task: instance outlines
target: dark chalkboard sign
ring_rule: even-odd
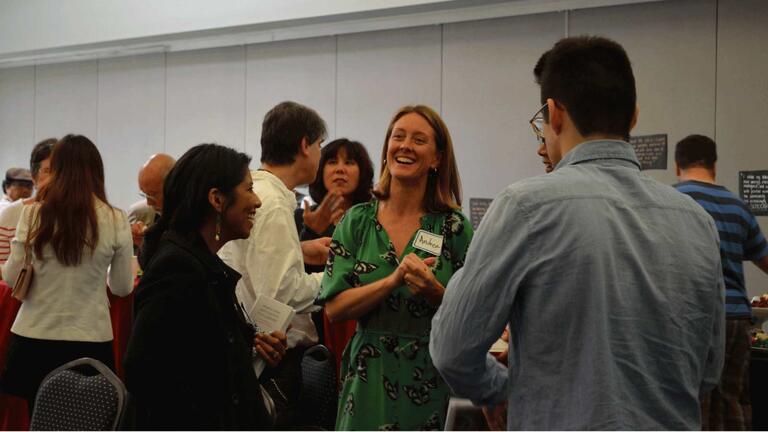
[[[487,198],[470,198],[470,220],[475,231],[478,227],[481,221],[488,209],[493,199]]]
[[[668,144],[666,134],[655,134],[653,135],[631,136],[630,143],[634,148],[642,170],[656,169],[667,170]]]
[[[768,170],[763,170],[759,171],[743,171],[739,172],[739,189],[740,197],[755,215],[768,215]]]

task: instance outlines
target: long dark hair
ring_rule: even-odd
[[[84,250],[87,246],[93,252],[99,238],[98,221],[95,207],[97,199],[109,206],[104,189],[104,169],[100,154],[94,143],[84,136],[68,134],[54,145],[50,163],[52,175],[50,180],[39,190],[37,198],[41,203],[37,219],[39,223],[31,232],[30,238],[34,243],[34,251],[37,257],[41,258],[44,245],[50,243],[59,262],[66,266],[74,266],[79,264]]]
[[[359,170],[359,175],[357,188],[353,192],[351,198],[352,204],[356,204],[369,201],[372,197],[373,179],[373,166],[370,157],[365,148],[361,143],[344,138],[339,138],[329,143],[322,148],[320,161],[317,174],[314,182],[309,185],[309,191],[312,198],[316,203],[320,203],[325,197],[328,191],[325,185],[323,175],[325,166],[329,160],[336,157],[342,148],[346,151],[347,158],[353,160],[357,163]]]
[[[241,183],[251,161],[251,157],[230,148],[214,144],[200,144],[190,149],[178,160],[165,179],[163,189],[163,211],[159,221],[146,232],[142,262],[148,263],[158,248],[162,234],[170,229],[184,236],[196,235],[213,209],[207,198],[210,189],[217,188],[226,196],[228,205],[232,203],[237,185]]]

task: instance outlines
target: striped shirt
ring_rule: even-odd
[[[0,210],[0,265],[4,264],[7,260],[10,253],[10,242],[14,237],[23,206],[23,200],[20,199],[1,209]]]
[[[714,219],[719,235],[724,279],[726,290],[726,317],[731,318],[751,317],[751,309],[744,278],[743,261],[758,261],[768,254],[768,245],[755,217],[747,206],[735,195],[723,186],[691,180],[679,183],[673,187],[690,196],[700,204]]]

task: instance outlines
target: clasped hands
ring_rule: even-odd
[[[266,361],[269,366],[273,367],[277,366],[285,355],[287,346],[287,338],[284,332],[277,331],[269,333],[256,333],[254,337],[254,347],[261,357]]]
[[[392,275],[395,279],[396,285],[399,286],[404,283],[410,289],[412,293],[421,295],[433,306],[438,306],[441,302],[445,288],[436,278],[430,267],[436,263],[436,257],[430,257],[422,259],[414,253],[409,253],[402,261],[396,270]]]

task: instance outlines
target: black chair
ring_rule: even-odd
[[[333,430],[335,426],[338,398],[338,385],[336,377],[336,366],[333,356],[325,345],[315,345],[305,351],[302,361],[302,383],[301,404],[307,411],[307,420],[303,426],[307,428],[314,427],[329,430]]]
[[[90,358],[82,358],[65,364],[48,374],[42,382],[36,396],[34,409],[29,430],[116,430],[125,411],[128,399],[127,391],[118,377],[105,364]]]

